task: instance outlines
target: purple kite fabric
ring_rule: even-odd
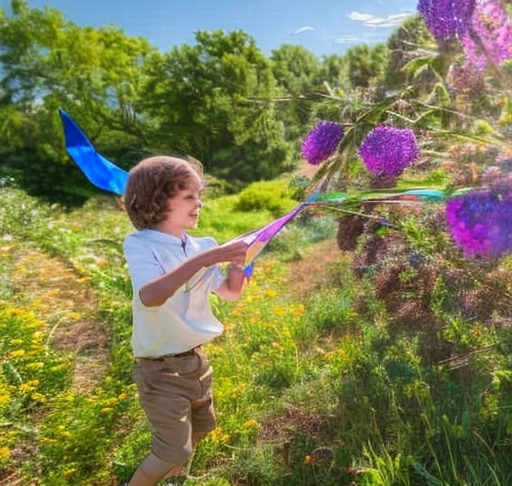
[[[128,178],[128,172],[120,168],[99,154],[80,128],[64,110],[59,109],[59,113],[64,130],[66,150],[68,154],[79,167],[90,182],[97,187],[103,190],[111,192],[120,196],[124,194]]]
[[[257,230],[247,233],[236,238],[233,240],[238,240],[242,239],[248,246],[245,265],[250,266],[258,255],[259,255],[270,241],[280,232],[282,228],[296,216],[303,208],[305,204],[301,203],[283,216],[277,219]]]

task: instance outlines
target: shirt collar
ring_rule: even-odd
[[[182,239],[170,234],[155,230],[149,229],[144,229],[139,232],[149,239],[158,242],[182,247],[188,242],[188,236],[185,232]]]

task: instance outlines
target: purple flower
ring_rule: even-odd
[[[340,142],[343,136],[343,127],[338,123],[327,121],[320,121],[313,130],[308,133],[301,145],[301,152],[309,164],[315,165],[319,164],[328,158],[333,154]]]
[[[379,125],[367,134],[360,147],[359,153],[368,171],[374,176],[393,178],[400,176],[405,169],[418,159],[420,153],[414,132],[410,129],[401,129],[383,125]]]
[[[471,18],[475,5],[475,0],[419,0],[417,8],[419,13],[423,18],[428,29],[437,41],[442,41],[453,37],[462,38],[469,30],[471,23]]]
[[[459,94],[467,96],[477,96],[483,94],[485,91],[485,80],[483,72],[477,65],[478,64],[467,58],[463,64],[455,63],[450,66],[447,76],[447,80],[452,87],[456,89]]]
[[[448,200],[446,206],[446,216],[452,238],[456,244],[462,248],[464,255],[469,256],[474,256],[478,255],[492,257],[499,257],[512,251],[512,200],[512,193],[510,185],[506,185],[484,190],[472,191],[463,195]]]
[[[504,62],[512,58],[512,22],[497,0],[478,0],[473,14],[471,23],[472,29],[461,39],[461,43],[465,56],[465,65],[475,66],[475,69],[481,72],[486,68],[489,60],[493,63],[499,66]]]

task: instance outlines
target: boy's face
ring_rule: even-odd
[[[203,189],[203,185],[199,176],[195,173],[191,173],[191,175],[187,181],[186,185],[186,189],[178,191],[173,197],[168,200],[168,212],[166,220],[163,223],[165,231],[180,237],[184,230],[196,227],[199,219],[200,210],[202,206],[201,196]]]

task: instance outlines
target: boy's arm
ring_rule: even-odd
[[[225,300],[233,301],[239,298],[245,287],[246,280],[243,266],[232,262],[227,269],[227,277],[215,291],[215,293]]]
[[[187,282],[202,268],[217,264],[223,262],[243,262],[247,251],[247,245],[240,241],[223,245],[207,250],[188,259],[176,268],[165,274],[153,280],[140,288],[139,295],[141,302],[148,307],[153,307],[162,305],[180,288]],[[233,276],[231,281],[228,286],[229,292],[226,294],[229,299],[230,294],[236,293],[237,286],[243,285],[243,281],[238,283],[237,277]],[[230,273],[228,273],[228,281]],[[237,292],[241,293],[241,289]]]

